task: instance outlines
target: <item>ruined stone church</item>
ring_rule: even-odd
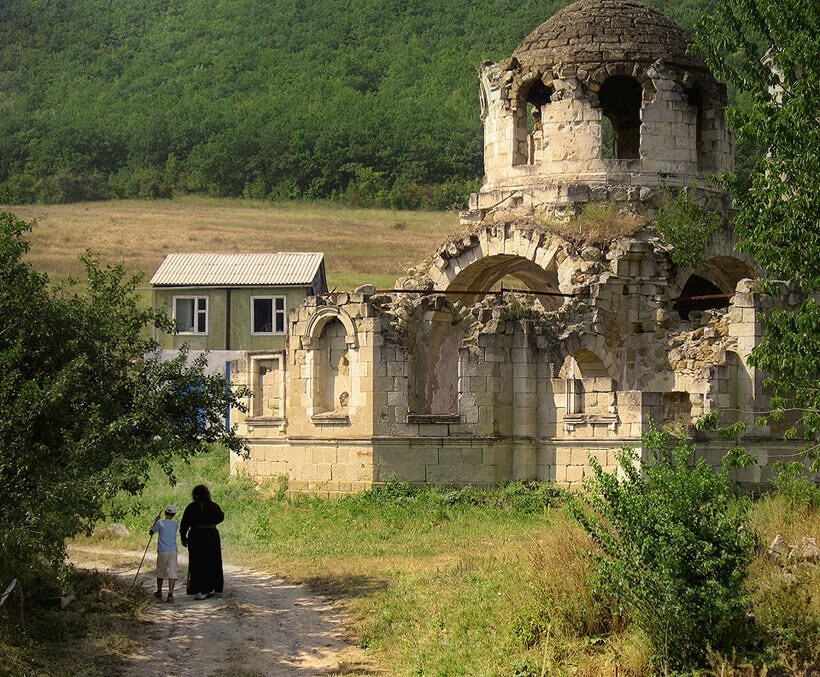
[[[614,451],[627,444],[638,448],[650,420],[696,437],[698,453],[715,465],[736,441],[694,432],[693,420],[718,408],[725,422],[746,421],[743,443],[758,456],[758,464],[737,473],[737,481],[754,486],[767,481],[775,459],[796,450],[774,425],[757,425],[754,413],[767,405],[762,376],[747,361],[761,334],[760,319],[774,301],[758,291],[755,262],[735,251],[730,228],[715,238],[700,268],[676,266],[652,223],[669,191],[681,190],[729,216],[730,201],[704,179],[733,168],[733,138],[722,115],[727,93],[698,58],[687,52],[688,34],[660,13],[634,0],[581,0],[561,10],[527,36],[509,59],[480,65],[479,91],[484,132],[484,182],[461,217],[467,234],[441,245],[436,254],[396,281],[396,290],[379,294],[369,285],[352,292],[310,296],[290,313],[284,350],[245,353],[232,364],[233,379],[250,387],[248,414],[232,414],[251,449],[248,459],[232,458],[232,469],[261,477],[289,476],[289,488],[329,496],[364,489],[392,477],[420,484],[494,484],[509,480],[545,480],[573,486],[588,473],[591,456],[607,469],[615,467]]]

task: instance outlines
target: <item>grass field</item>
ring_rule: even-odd
[[[149,201],[141,200],[96,202],[61,205],[31,205],[2,207],[24,220],[36,219],[39,225],[31,236],[32,248],[30,258],[35,268],[58,278],[83,272],[77,257],[89,248],[99,251],[105,263],[123,261],[130,272],[144,272],[146,283],[166,255],[177,252],[238,252],[323,251],[325,256],[329,287],[344,290],[366,283],[388,289],[411,266],[421,261],[458,227],[458,214],[447,212],[410,212],[370,209],[351,209],[324,203],[272,203],[260,201],[185,196],[177,199]]]
[[[591,579],[593,560],[584,555],[592,546],[584,533],[565,512],[561,493],[551,486],[515,483],[492,490],[444,487],[421,490],[395,482],[345,499],[287,498],[278,482],[257,486],[247,477],[228,477],[227,453],[219,449],[179,467],[174,487],[159,470],[153,474],[139,503],[125,495],[116,502],[133,537],[105,544],[137,551],[145,546],[144,532],[153,515],[166,503],[188,504],[192,485],[205,481],[228,516],[220,527],[226,559],[306,583],[339,603],[353,618],[352,633],[389,675],[531,677],[570,675],[593,677],[619,675],[646,677],[653,674],[643,637],[615,614],[609,602],[596,594]],[[691,674],[699,677],[760,675],[764,660],[770,665],[768,675],[804,674],[799,669],[820,661],[820,565],[784,569],[768,560],[762,545],[751,566],[748,587],[761,636],[754,652],[756,667],[745,658],[713,657],[713,668]],[[801,482],[756,502],[747,526],[763,545],[780,533],[791,543],[820,532],[820,489]]]

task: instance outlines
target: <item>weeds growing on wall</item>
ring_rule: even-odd
[[[601,245],[608,244],[617,238],[633,234],[641,230],[646,224],[646,220],[632,214],[620,211],[614,204],[591,202],[585,205],[579,213],[565,220],[557,219],[549,219],[542,225],[549,231],[557,234],[565,239],[578,245]]]

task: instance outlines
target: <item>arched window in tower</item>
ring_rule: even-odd
[[[514,165],[536,164],[543,145],[543,123],[544,107],[550,102],[554,89],[546,85],[540,80],[536,80],[530,87],[521,91],[519,98],[519,105],[515,121],[514,138],[515,142],[513,160]]]
[[[642,89],[640,83],[632,76],[616,75],[607,79],[601,87],[598,94],[600,106],[604,116],[610,123],[612,131],[612,159],[636,159],[640,157],[640,117],[642,102]]]

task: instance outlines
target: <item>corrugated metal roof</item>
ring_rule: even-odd
[[[323,252],[280,252],[260,254],[190,254],[180,253],[168,255],[150,280],[150,284],[157,286],[188,285],[260,286],[267,285],[310,285],[323,265]]]

